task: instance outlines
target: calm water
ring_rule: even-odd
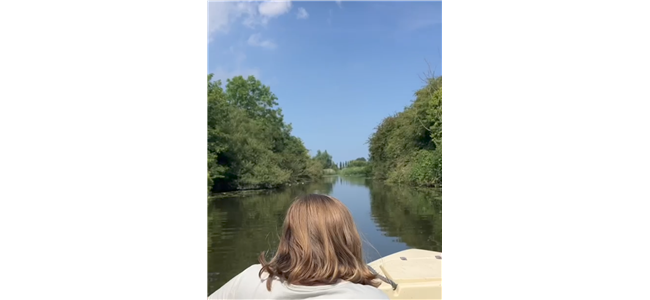
[[[391,186],[370,179],[329,177],[320,182],[289,187],[284,189],[246,196],[214,199],[208,204],[208,294],[212,293],[233,277],[250,265],[258,263],[257,259],[261,251],[274,250],[278,242],[278,236],[286,211],[294,198],[299,195],[309,193],[330,194],[345,203],[353,215],[359,231],[365,240],[364,249],[366,260],[370,262],[380,257],[410,248],[415,248],[442,251],[442,204],[440,191]]]

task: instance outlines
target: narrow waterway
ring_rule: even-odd
[[[280,190],[267,191],[250,195],[227,198],[210,199],[208,206],[208,295],[216,290],[234,276],[252,264],[257,263],[257,258],[261,251],[272,250],[277,246],[279,233],[287,209],[296,196],[308,193],[318,193],[332,195],[345,203],[351,212],[364,241],[364,250],[367,262],[372,261],[380,257],[410,248],[414,248],[442,251],[442,198],[440,190],[416,189],[411,187],[387,185],[381,182],[363,178],[327,177],[320,182],[288,187]]]

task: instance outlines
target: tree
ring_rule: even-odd
[[[442,182],[442,77],[432,78],[426,79],[426,85],[415,93],[415,100],[401,112],[386,118],[381,122],[369,139],[369,148],[372,173],[374,177],[394,182],[425,186],[441,186]]]
[[[318,161],[322,164],[325,169],[335,169],[337,165],[333,162],[332,157],[326,150],[322,152],[318,149],[316,156],[313,158]]]
[[[252,76],[245,79],[239,76],[227,80],[226,89],[222,88],[221,81],[213,81],[211,73],[208,77],[208,191],[217,191],[256,188],[270,188],[297,181],[307,181],[321,176],[323,166],[312,161],[302,141],[291,134],[292,126],[284,122],[282,111],[278,106],[277,98],[270,89]]]

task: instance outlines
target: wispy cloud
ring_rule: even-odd
[[[299,9],[298,7],[297,19],[306,19],[310,16],[309,15],[305,9],[301,7]]]
[[[233,58],[234,63],[238,68],[245,61],[247,57],[243,51],[237,50],[236,50],[234,46],[230,46],[228,50],[223,53],[224,55],[228,55]]]
[[[329,9],[329,17],[327,18],[327,22],[330,26],[331,25],[332,13],[332,9]]]
[[[281,1],[275,0],[262,2],[251,0],[245,0],[234,2],[208,2],[208,38],[210,54],[208,60],[213,60],[208,67],[208,71],[213,74],[215,80],[224,80],[238,76],[246,77],[251,75],[260,78],[262,71],[247,61],[246,51],[247,45],[269,49],[277,48],[276,43],[270,39],[264,38],[259,33],[251,35],[246,39],[237,38],[241,33],[240,28],[258,29],[260,27],[265,27],[271,20],[290,13],[292,6],[291,1]],[[301,16],[301,9],[297,12]]]
[[[258,68],[245,66],[246,56],[241,47],[244,46],[231,46],[220,51],[218,57],[224,62],[210,72],[215,75],[213,75],[214,80],[221,80],[225,84],[227,79],[239,76],[247,77],[251,75],[259,78],[261,74],[261,70]]]
[[[232,24],[238,20],[244,19],[244,23],[253,23],[257,13],[257,4],[250,2],[241,2],[237,3],[233,2],[208,2],[208,35],[210,36],[216,33],[228,33]]]
[[[275,1],[271,2],[264,2],[259,5],[259,11],[260,15],[268,17],[276,17],[286,13],[291,9],[291,1]]]
[[[270,40],[262,40],[260,32],[255,34],[251,35],[248,40],[248,45],[266,48],[269,49],[273,49],[277,47],[275,43]]]
[[[342,8],[342,1],[337,1],[339,0],[335,1],[340,8]]]
[[[217,34],[227,34],[234,23],[241,21],[241,24],[250,28],[255,28],[260,25],[265,26],[273,18],[280,16],[289,12],[291,8],[291,1],[278,1],[254,2],[250,1],[228,2],[208,2],[208,40],[212,41]]]

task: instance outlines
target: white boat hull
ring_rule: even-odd
[[[441,299],[441,269],[442,253],[438,252],[416,249],[410,249],[395,253],[379,259],[368,264],[371,267],[379,274],[391,280],[398,285],[394,291],[390,283],[383,282],[378,288],[386,293],[390,299]]]

